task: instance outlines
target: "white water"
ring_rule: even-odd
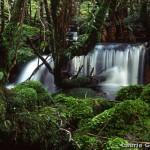
[[[101,96],[110,100],[113,100],[115,97],[115,93],[123,86],[125,86],[133,84],[143,84],[144,82],[144,74],[145,56],[145,52],[146,52],[145,48],[146,44],[138,44],[134,45],[126,44],[117,43],[113,44],[100,44],[96,45],[93,51],[86,56],[75,57],[75,58],[71,60],[71,64],[69,69],[70,73],[74,75],[78,72],[79,68],[83,65],[83,67],[80,73],[80,75],[89,76],[92,70],[93,67],[94,69],[92,76],[97,79],[99,80],[99,85],[104,93],[103,92]],[[104,80],[105,78],[105,81],[101,80],[103,76]]]
[[[54,83],[54,78],[52,74],[50,73],[49,72],[46,68],[44,64],[42,64],[42,61],[40,59],[36,58],[35,59],[25,65],[25,66],[18,78],[16,82],[12,85],[8,85],[8,88],[12,88],[11,87],[16,85],[17,84],[25,81],[30,78],[30,80],[36,81],[40,81],[46,88],[46,89],[52,93],[55,93],[57,89],[56,88],[55,84]],[[48,56],[43,56],[44,60],[45,59],[47,58],[47,62],[49,62],[49,63],[53,70],[54,66],[53,60],[51,56],[47,57]],[[41,65],[38,71],[32,76],[31,76],[34,71],[39,65]]]
[[[86,76],[90,75],[93,67],[94,69],[92,76],[99,80],[100,84],[106,93],[110,93],[110,91],[113,91],[112,94],[114,98],[115,89],[118,90],[121,86],[133,84],[142,83],[144,82],[144,76],[143,78],[144,73],[145,57],[145,45],[143,44],[138,44],[134,45],[124,44],[118,43],[120,44],[97,44],[92,52],[85,56],[76,57],[70,61],[70,67],[68,64],[68,70],[70,74],[76,74],[81,66],[83,65],[83,67],[80,73],[80,75],[82,75]],[[56,93],[57,89],[54,83],[54,78],[52,74],[51,75],[43,64],[38,71],[32,76],[31,80],[38,81],[42,82],[46,89],[52,93]],[[23,82],[29,78],[37,66],[43,62],[39,59],[37,58],[27,64],[20,75],[19,75],[18,79],[15,84],[22,82]],[[54,67],[53,60],[50,56],[47,61],[49,62],[51,67],[53,68]],[[101,77],[107,78],[106,79],[105,81],[101,81]],[[46,56],[43,57],[46,58]]]
[[[101,75],[102,76],[106,77],[106,81],[105,81],[100,84],[109,84],[114,85],[112,84],[123,85],[128,85],[132,84],[143,83],[144,62],[145,52],[145,45],[143,44],[132,45],[126,44],[118,44],[114,43],[116,44],[100,44],[96,45],[92,53],[90,53],[86,56],[75,57],[71,62],[71,67],[72,65],[70,72],[72,74],[76,74],[81,66],[83,65],[83,69],[81,70],[80,75],[82,75],[86,76],[90,75],[92,68],[94,68],[93,76],[100,79]]]

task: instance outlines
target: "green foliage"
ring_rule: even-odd
[[[89,132],[92,136],[102,138],[102,140],[104,136],[106,138],[117,136],[121,138],[127,137],[126,138],[134,141],[139,138],[140,138],[141,141],[147,141],[150,137],[150,128],[149,123],[150,125],[149,112],[149,105],[143,101],[139,100],[134,100],[136,101],[131,100],[127,100],[120,103],[115,104],[112,108],[108,109],[101,113],[95,116],[90,120],[90,118],[86,123],[86,121],[82,124],[80,124],[79,129],[78,128],[76,135],[75,133],[75,137],[77,141],[81,145],[86,145],[86,137],[84,140],[84,135],[83,137],[81,136],[85,134]],[[114,149],[114,146],[119,144],[120,139],[116,139],[113,144],[113,141],[109,141],[107,144],[107,147],[113,147]],[[103,145],[99,144],[99,148]],[[91,142],[91,146],[93,145]],[[140,136],[143,135],[142,137]]]
[[[79,145],[81,150],[88,150],[93,149],[94,150],[98,150],[103,149],[99,146],[101,145],[101,141],[96,137],[94,137],[84,134],[85,135],[78,134],[77,135],[76,134],[74,138],[77,142],[78,140],[78,145]],[[75,146],[75,150],[78,150],[80,148],[76,148]]]
[[[8,90],[4,87],[0,85],[0,122],[2,118],[3,120],[5,118],[6,108],[6,100],[9,99],[9,95],[10,95],[12,94],[8,91],[10,90]]]
[[[55,97],[55,100],[58,105],[60,110],[61,110],[61,114],[63,118],[68,120],[66,121],[75,121],[75,123],[76,125],[76,121],[77,121],[83,118],[87,118],[91,116],[92,116],[93,110],[91,106],[90,106],[86,100],[78,99],[76,99],[72,97],[65,97],[64,95],[60,94]]]
[[[123,102],[115,105],[115,106],[94,117],[91,122],[91,128],[94,132],[94,130],[98,132],[101,127],[102,129],[105,125],[105,129],[103,133],[105,135],[113,136],[114,135],[123,137],[129,135],[127,134],[131,134],[134,138],[136,137],[140,137],[141,134],[144,134],[146,139],[148,134],[150,137],[150,130],[149,126],[147,129],[147,125],[143,125],[142,121],[140,121],[144,118],[146,118],[149,120],[148,118],[149,114],[149,108],[148,104],[143,101],[139,100],[134,101],[130,100],[127,100]],[[144,141],[144,136],[143,139]]]
[[[39,82],[33,81],[26,81],[17,85],[13,88],[13,91],[18,92],[16,93],[20,92],[20,89],[24,89],[31,88],[35,90],[37,94],[37,103],[36,101],[37,106],[41,106],[47,104],[51,102],[51,96],[49,92],[47,91],[46,90],[43,85]]]
[[[4,75],[3,72],[0,72],[0,80],[2,80]]]
[[[107,142],[106,141],[106,146],[105,150],[126,150],[127,148],[126,149],[125,145],[130,144],[127,140],[123,140],[125,139],[118,137],[114,137],[116,138],[109,138]],[[139,150],[136,148],[132,148],[132,150]]]
[[[36,40],[36,39],[39,35],[40,34],[40,30],[38,28],[31,26],[23,24],[22,29],[22,33],[20,43],[20,48],[21,49],[17,50],[18,57],[17,60],[17,64],[23,64],[33,59],[34,57],[35,59],[35,55],[33,51],[27,43],[26,40],[28,36],[31,40]]]
[[[6,108],[6,104],[1,98],[0,96],[0,121],[4,119],[5,118]]]
[[[147,86],[146,85],[142,92],[140,96],[140,100],[141,99],[150,104],[150,85]]]
[[[37,104],[37,92],[32,88],[24,88],[22,89],[21,89],[17,91],[15,96],[13,100],[9,101],[8,102],[8,106],[7,106],[9,111],[11,112],[15,112],[24,111],[24,109],[32,110],[36,108]]]
[[[39,36],[40,32],[40,30],[38,28],[31,26],[23,24],[22,31],[22,40],[26,40],[27,36],[32,39],[36,38],[35,37],[35,36]]]
[[[23,47],[17,51],[18,56],[17,63],[17,64],[21,65],[26,63],[27,62],[28,62],[34,58],[35,58],[35,54],[34,54],[32,49],[27,47]]]
[[[83,34],[78,37],[78,40],[80,43],[84,43],[87,39],[89,35],[87,34]]]
[[[43,107],[43,108],[35,112],[31,112],[25,111],[17,114],[11,118],[6,122],[8,122],[7,126],[5,125],[2,127],[6,129],[3,129],[3,131],[8,131],[4,134],[6,134],[6,137],[5,137],[8,141],[8,139],[13,142],[14,142],[15,140],[18,145],[20,141],[24,141],[24,144],[29,145],[38,143],[39,145],[42,144],[44,149],[49,146],[54,146],[55,144],[57,145],[60,137],[59,136],[58,129],[59,121],[57,115],[57,110],[51,107]]]
[[[142,85],[129,85],[131,86],[126,86],[120,89],[116,94],[116,100],[122,101],[125,100],[129,100],[130,99],[135,100],[140,97],[141,93],[143,90],[144,86]]]
[[[67,96],[71,96],[75,98],[95,98],[96,97],[98,93],[94,91],[89,88],[73,88],[75,89],[71,89],[65,92],[66,97]]]

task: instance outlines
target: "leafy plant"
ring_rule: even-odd
[[[106,146],[105,150],[125,150],[128,148],[124,147],[130,144],[127,140],[126,140],[122,138],[118,137],[114,137],[116,138],[109,138],[107,142],[106,141]],[[134,150],[139,150],[136,148],[131,148]]]

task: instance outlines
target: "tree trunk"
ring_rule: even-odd
[[[9,61],[8,57],[9,59],[8,54],[8,49],[5,47],[4,43],[1,32],[0,34],[0,58],[1,56],[0,61],[0,73],[1,71],[4,75],[4,77],[2,79],[1,83],[4,84],[8,81],[7,79],[8,73],[9,75],[8,69],[9,71],[9,64],[8,66],[9,62],[8,64]]]
[[[62,71],[64,66],[66,66],[66,64],[69,59],[69,56],[67,59],[66,55],[67,49],[64,48],[66,48],[64,44],[63,46],[65,47],[61,48],[66,50],[64,52],[60,52],[60,50],[58,49],[56,50],[60,53],[57,53],[57,59],[54,59],[55,64],[54,73],[55,83],[57,87],[64,88],[71,88],[86,86],[91,84],[92,83],[92,79],[89,77],[78,77],[74,79],[64,79]],[[88,39],[87,40],[84,44],[82,48],[77,50],[73,49],[71,50],[72,56],[73,58],[77,53],[80,55],[84,55],[88,54],[98,41],[100,41],[100,35],[101,29],[103,25],[105,19],[109,6],[111,0],[105,0],[99,9],[96,15],[95,22],[93,26],[96,28],[93,28],[91,34],[90,34]],[[62,37],[65,39],[66,39],[66,37]],[[55,33],[59,34],[58,32]],[[56,17],[55,15],[54,19]],[[57,34],[56,37],[58,36]]]
[[[19,37],[18,32],[18,23],[21,19],[22,14],[24,6],[25,6],[26,0],[17,0],[14,7],[10,21],[7,25],[3,33],[3,34],[0,35],[0,67],[0,71],[2,71],[4,75],[3,82],[4,83],[8,82],[9,75],[13,65],[14,65],[16,61],[16,57],[13,55],[16,55],[16,49],[18,42],[18,38],[16,41],[16,37]]]
[[[5,19],[4,10],[5,12],[4,7],[4,0],[1,0],[1,32],[3,32],[5,23]]]
[[[146,30],[146,37],[148,41],[150,38],[150,15],[148,13],[148,0],[144,0],[140,3],[142,3],[141,6],[141,11],[140,18],[142,22],[144,27]]]

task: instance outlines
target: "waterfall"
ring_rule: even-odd
[[[42,65],[42,61],[38,58],[36,58],[30,62],[26,64],[18,78],[15,84],[17,84],[25,81],[31,77],[31,80],[35,81],[39,81],[44,85],[46,89],[52,93],[55,93],[57,89],[56,88],[55,84],[54,83],[54,77],[47,69],[43,63]],[[51,56],[47,57],[48,56],[43,56],[44,59],[48,58],[47,59],[47,63],[48,61],[50,65],[53,69],[54,67],[54,65],[53,60]],[[34,71],[39,65],[41,65],[38,71],[33,75],[32,74]]]
[[[80,73],[80,75],[88,76],[91,72],[93,68],[94,69],[93,74],[94,77],[101,79],[101,77],[105,77],[106,79],[105,81],[101,81],[100,80],[101,84],[111,84],[126,85],[142,83],[144,82],[143,77],[144,72],[145,48],[145,44],[126,44],[117,43],[113,44],[97,44],[92,52],[85,56],[76,57],[71,60],[71,69],[69,70],[70,74],[76,74],[81,66],[83,65],[83,67]]]
[[[81,66],[83,66],[83,67],[79,75],[88,76],[92,73],[93,77],[99,80],[99,85],[102,86],[103,90],[107,93],[111,93],[112,90],[112,96],[109,97],[114,97],[114,93],[122,86],[134,84],[143,84],[144,82],[144,78],[145,56],[146,50],[145,48],[146,44],[137,44],[113,43],[101,44],[101,43],[96,45],[92,52],[91,52],[86,56],[75,57],[71,60],[68,63],[68,71],[71,75],[75,75],[78,71]],[[57,89],[54,83],[54,76],[46,69],[45,65],[41,65],[40,69],[32,76],[31,80],[38,81],[40,81],[46,88],[46,89],[52,93],[56,93]],[[22,82],[28,79],[37,66],[41,64],[42,62],[40,59],[36,58],[27,64],[23,69],[23,70],[15,84]],[[53,69],[54,65],[52,57],[50,56],[47,61]],[[46,58],[46,56],[42,57]],[[115,91],[113,90],[116,89]]]

